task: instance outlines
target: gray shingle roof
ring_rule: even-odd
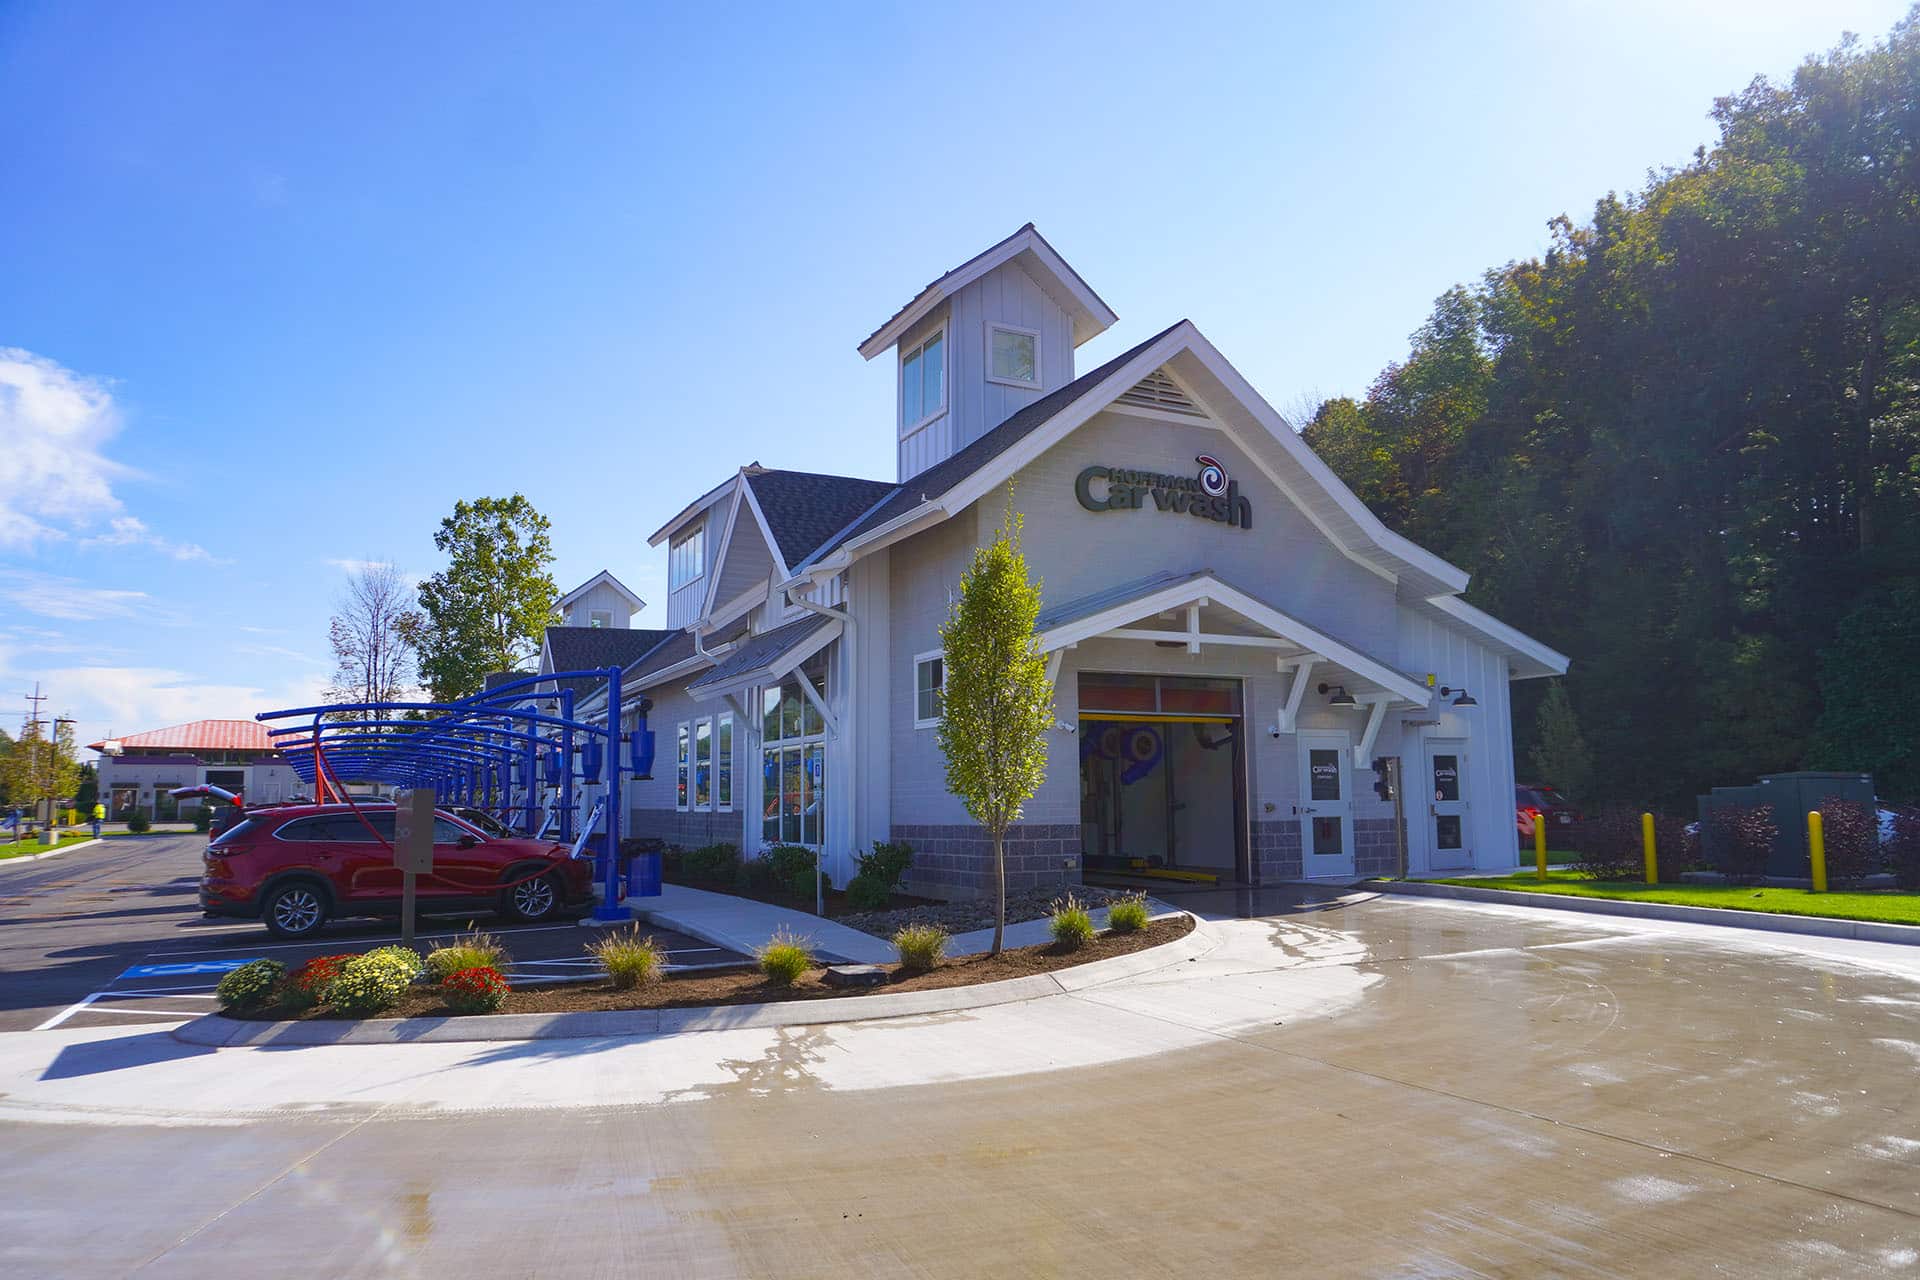
[[[776,541],[782,561],[789,566],[796,565],[897,487],[890,482],[787,470],[749,471],[747,481]]]
[[[554,671],[595,669],[617,666],[624,667],[643,658],[671,635],[681,634],[664,630],[554,626],[547,629],[546,640]],[[572,688],[578,696],[594,691],[601,683],[588,678],[560,681],[561,687]]]
[[[1119,584],[1048,608],[1037,618],[1035,630],[1041,632],[1099,613],[1112,606],[1144,596],[1165,587],[1212,575],[1211,569],[1201,569],[1188,572],[1165,571]]]
[[[810,615],[748,638],[713,669],[701,675],[692,685],[696,686],[720,683],[732,678],[752,673],[774,662],[785,653],[828,625],[832,619],[817,615]]]

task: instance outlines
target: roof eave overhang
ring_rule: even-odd
[[[1318,657],[1331,661],[1374,683],[1400,701],[1420,708],[1430,704],[1432,692],[1409,676],[1227,584],[1212,574],[1203,573],[1114,603],[1090,615],[1051,628],[1038,637],[1043,654],[1096,638],[1129,622],[1204,599],[1232,610]]]
[[[690,503],[648,537],[648,546],[656,546],[676,532],[691,519],[726,496],[731,487],[740,483],[744,474],[743,469]]]
[[[702,701],[724,696],[750,686],[779,680],[813,656],[843,633],[844,622],[830,618],[826,624],[808,633],[764,662],[752,668],[709,683],[695,682],[688,684],[687,691],[689,696]]]
[[[1435,609],[1476,632],[1509,659],[1512,679],[1543,678],[1565,675],[1571,663],[1568,657],[1454,596],[1436,596],[1428,601]]]

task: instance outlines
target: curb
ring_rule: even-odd
[[[1764,932],[1912,945],[1920,945],[1920,926],[1718,908],[1578,897],[1541,892],[1518,892],[1419,882],[1379,881],[1369,886],[1383,893],[1532,907],[1592,914],[1712,925]]]
[[[101,838],[91,838],[63,846],[42,853],[16,856],[0,860],[0,868],[16,865],[35,862],[64,854],[80,849],[104,843]]]
[[[169,1034],[182,1043],[210,1047],[281,1047],[356,1044],[457,1043],[607,1038],[870,1021],[961,1011],[1072,993],[1194,960],[1214,950],[1219,941],[1197,916],[1192,931],[1176,941],[1142,951],[1046,973],[974,985],[884,995],[677,1009],[584,1011],[561,1013],[348,1021],[246,1022],[211,1013],[176,1026]]]

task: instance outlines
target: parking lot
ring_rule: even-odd
[[[212,1010],[214,989],[221,975],[253,958],[272,957],[293,967],[310,956],[363,950],[398,938],[396,921],[348,920],[331,925],[317,941],[281,944],[258,923],[203,918],[196,897],[204,835],[191,834],[109,840],[41,861],[0,866],[0,983],[0,1032],[172,1021]],[[583,947],[596,935],[574,922],[528,926],[484,916],[470,922],[504,939],[515,958],[506,975],[515,986],[583,978],[599,971]],[[667,949],[670,969],[739,964],[745,957],[676,932],[650,930]],[[434,918],[415,937],[423,946],[469,928],[467,919]]]

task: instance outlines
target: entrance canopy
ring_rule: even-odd
[[[1271,606],[1203,569],[1186,573],[1161,573],[1061,604],[1043,614],[1037,624],[1042,652],[1049,655],[1049,672],[1056,675],[1063,652],[1083,641],[1098,638],[1182,645],[1193,655],[1210,646],[1258,649],[1272,654],[1277,670],[1294,676],[1277,728],[1291,734],[1309,686],[1323,682],[1338,685],[1372,713],[1354,759],[1366,762],[1389,707],[1429,707],[1432,694],[1421,682]]]

